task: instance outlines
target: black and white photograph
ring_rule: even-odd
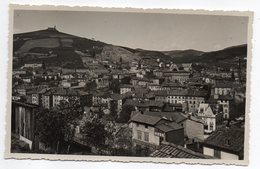
[[[102,158],[116,159],[122,157],[128,157],[137,161],[141,160],[166,159],[172,160],[181,159],[185,162],[190,159],[206,161],[226,162],[247,161],[248,157],[247,149],[248,129],[248,83],[249,41],[250,15],[241,13],[223,13],[187,11],[172,12],[112,10],[85,10],[45,8],[41,9],[33,7],[22,9],[22,7],[12,10],[11,25],[12,32],[9,36],[11,45],[10,58],[11,65],[10,82],[10,97],[9,128],[9,156],[17,156],[30,155],[30,158],[50,155],[86,159],[90,157],[95,160]]]

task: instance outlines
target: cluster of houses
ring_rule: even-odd
[[[193,64],[181,64],[165,63],[158,61],[158,66],[143,65],[137,62],[132,62],[126,67],[118,62],[118,68],[104,67],[103,63],[95,63],[96,66],[91,66],[84,69],[62,69],[58,67],[47,68],[41,63],[26,64],[19,69],[13,70],[12,105],[12,132],[18,134],[23,141],[25,141],[33,148],[33,134],[35,125],[32,120],[37,112],[36,109],[40,107],[47,109],[56,108],[62,100],[68,100],[69,98],[78,99],[83,107],[94,109],[107,116],[114,116],[114,119],[120,119],[128,112],[126,121],[120,123],[127,124],[133,148],[150,150],[148,156],[157,157],[184,158],[198,158],[243,159],[244,131],[243,127],[244,121],[243,115],[235,109],[236,104],[245,104],[245,84],[229,75],[229,72],[223,73],[224,79],[217,79],[215,75],[204,76],[204,72],[200,72],[193,69]],[[169,149],[177,151],[176,155],[171,154],[167,154]],[[177,156],[182,153],[187,155]],[[131,107],[132,111],[126,110]],[[119,123],[116,120],[113,124]]]

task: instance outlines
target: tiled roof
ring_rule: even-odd
[[[241,153],[239,152],[243,151],[244,145],[244,129],[233,126],[232,126],[228,128],[224,127],[219,129],[214,132],[205,140],[203,144],[206,146],[215,147],[229,151],[236,153]]]
[[[167,123],[156,124],[156,126],[155,127],[160,130],[166,133],[167,132],[175,130],[178,130],[184,128],[178,124],[174,122],[165,122]]]
[[[164,103],[159,101],[149,101],[151,100],[147,101],[141,101],[129,99],[128,98],[124,104],[126,105],[130,105],[140,107],[153,107],[151,106],[156,107],[161,107],[161,109],[164,105]]]
[[[173,122],[179,123],[187,119],[187,117],[181,113],[177,112],[156,112],[148,111],[150,112],[145,112],[143,113],[147,115],[154,116],[164,118],[166,118],[168,120],[175,121]]]
[[[135,115],[130,119],[130,123],[131,121],[134,122],[141,123],[151,125],[153,126],[157,124],[161,119],[160,117],[146,115],[139,113]]]
[[[214,87],[219,88],[233,88],[233,84],[234,86],[233,82],[225,81],[223,82],[216,82],[216,85],[215,83]]]
[[[196,152],[193,151],[178,145],[176,145],[172,143],[163,142],[163,143],[159,148],[159,149],[154,152],[150,155],[151,157],[162,158],[182,158],[199,159],[211,159],[212,157],[204,155],[200,153]]]
[[[218,98],[218,100],[233,100],[233,99],[231,95],[219,95]]]
[[[160,96],[189,96],[202,97],[206,97],[207,95],[207,91],[197,90],[191,90],[185,89],[187,90],[182,89],[184,90],[178,90],[162,91],[157,91],[156,90],[155,95]]]

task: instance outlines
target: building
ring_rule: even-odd
[[[134,87],[131,85],[121,84],[123,85],[120,85],[119,89],[120,87],[120,94],[125,94],[125,93],[133,91]]]
[[[95,80],[97,87],[97,89],[104,88],[109,86],[109,78],[105,76],[105,77],[96,78]]]
[[[53,90],[51,89],[49,90],[45,91],[47,92],[42,93],[41,99],[42,103],[42,107],[48,109],[50,109],[52,107],[53,103],[53,96],[52,98]]]
[[[28,64],[24,64],[23,68],[40,68],[44,65],[41,63],[26,63]]]
[[[160,146],[162,141],[165,141],[177,144],[178,145],[184,145],[184,131],[183,127],[174,122],[169,121],[164,119],[160,117],[146,115],[139,113],[138,113],[133,116],[132,117],[129,122],[129,125],[132,130],[132,138],[134,146],[139,146],[144,147],[155,148],[159,146]]]
[[[203,154],[206,155],[225,160],[242,160],[244,157],[244,129],[233,126],[229,127],[224,127],[217,130],[208,137],[203,143]]]
[[[189,72],[190,71],[192,70],[192,63],[183,63],[182,65],[184,70]]]
[[[177,82],[175,81],[182,83],[186,82],[190,77],[190,72],[184,71],[167,71],[169,70],[163,72],[163,77],[165,77],[165,80],[171,82]]]
[[[191,150],[175,144],[174,143],[162,142],[162,145],[155,151],[150,155],[150,157],[163,158],[180,158],[197,159],[212,159],[212,157],[210,156],[205,155],[197,152],[195,152]]]
[[[212,87],[213,91],[212,93],[215,95],[227,95],[232,93],[233,87],[234,84],[231,82],[216,82],[216,84]]]
[[[21,140],[28,144],[31,150],[37,148],[37,140],[35,136],[36,122],[35,123],[36,114],[38,111],[38,106],[33,104],[28,103],[18,102],[13,101],[12,104],[12,114],[11,118],[12,120],[11,125],[11,129],[12,133],[18,136],[20,140]]]
[[[175,90],[159,91],[155,92],[155,101],[159,101],[166,102],[173,104],[183,104],[186,110],[184,111],[193,112],[197,111],[198,108],[200,103],[204,103],[207,97],[207,91],[201,90],[191,90],[185,89],[181,90],[177,89],[179,90]]]
[[[199,106],[197,114],[196,114],[198,118],[202,119],[204,122],[204,130],[205,134],[210,134],[214,131],[216,130],[217,120],[217,115],[215,111],[214,113],[211,107],[208,103],[201,103]]]
[[[184,136],[186,140],[187,141],[196,142],[205,140],[204,139],[204,126],[203,121],[193,116],[184,114],[185,113],[177,112],[158,112],[148,111],[143,113],[146,115],[148,115],[162,118],[167,120],[172,121],[178,124],[184,128]]]
[[[68,101],[69,98],[75,99],[79,99],[79,97],[78,93],[74,90],[70,89],[57,88],[55,89],[54,90],[52,94],[52,107],[55,107],[59,105],[62,100]]]
[[[116,116],[119,116],[121,111],[122,111],[123,105],[126,99],[123,95],[117,94],[112,94],[111,97],[111,99],[108,105],[108,106],[110,110],[110,112],[114,112],[118,115]]]

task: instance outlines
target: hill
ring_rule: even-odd
[[[119,61],[121,57],[124,62],[129,62],[142,60],[146,64],[156,64],[157,58],[164,62],[183,63],[193,63],[195,62],[208,63],[212,62],[217,63],[226,63],[234,61],[234,59],[238,57],[242,58],[246,56],[247,52],[247,45],[243,45],[231,47],[222,50],[210,52],[204,52],[191,49],[185,50],[156,51],[140,49],[134,49],[122,46],[117,46],[99,41],[96,40],[79,37],[58,31],[56,28],[46,28],[48,29],[31,32],[15,34],[13,36],[14,67],[19,67],[28,62],[43,62],[47,65],[56,66],[61,66],[66,68],[75,67],[80,68],[84,67],[83,61],[90,61],[98,59],[113,61]]]
[[[76,51],[81,51],[90,55],[93,53],[101,52],[101,50],[106,44],[102,42],[79,37],[61,32],[53,28],[48,28],[48,29],[31,32],[16,34],[14,34],[13,39],[13,47],[14,57],[16,60],[14,67],[18,67],[22,65],[26,62],[43,62],[47,65],[56,66],[60,66],[75,65],[80,68],[84,67],[81,57]]]
[[[237,57],[242,58],[246,57],[247,53],[247,45],[245,44],[243,45],[235,46],[223,49],[218,51],[206,52],[201,52],[190,54],[192,53],[183,55],[180,57],[173,57],[173,62],[180,63],[192,63],[196,62],[207,63],[226,63],[234,61]]]

